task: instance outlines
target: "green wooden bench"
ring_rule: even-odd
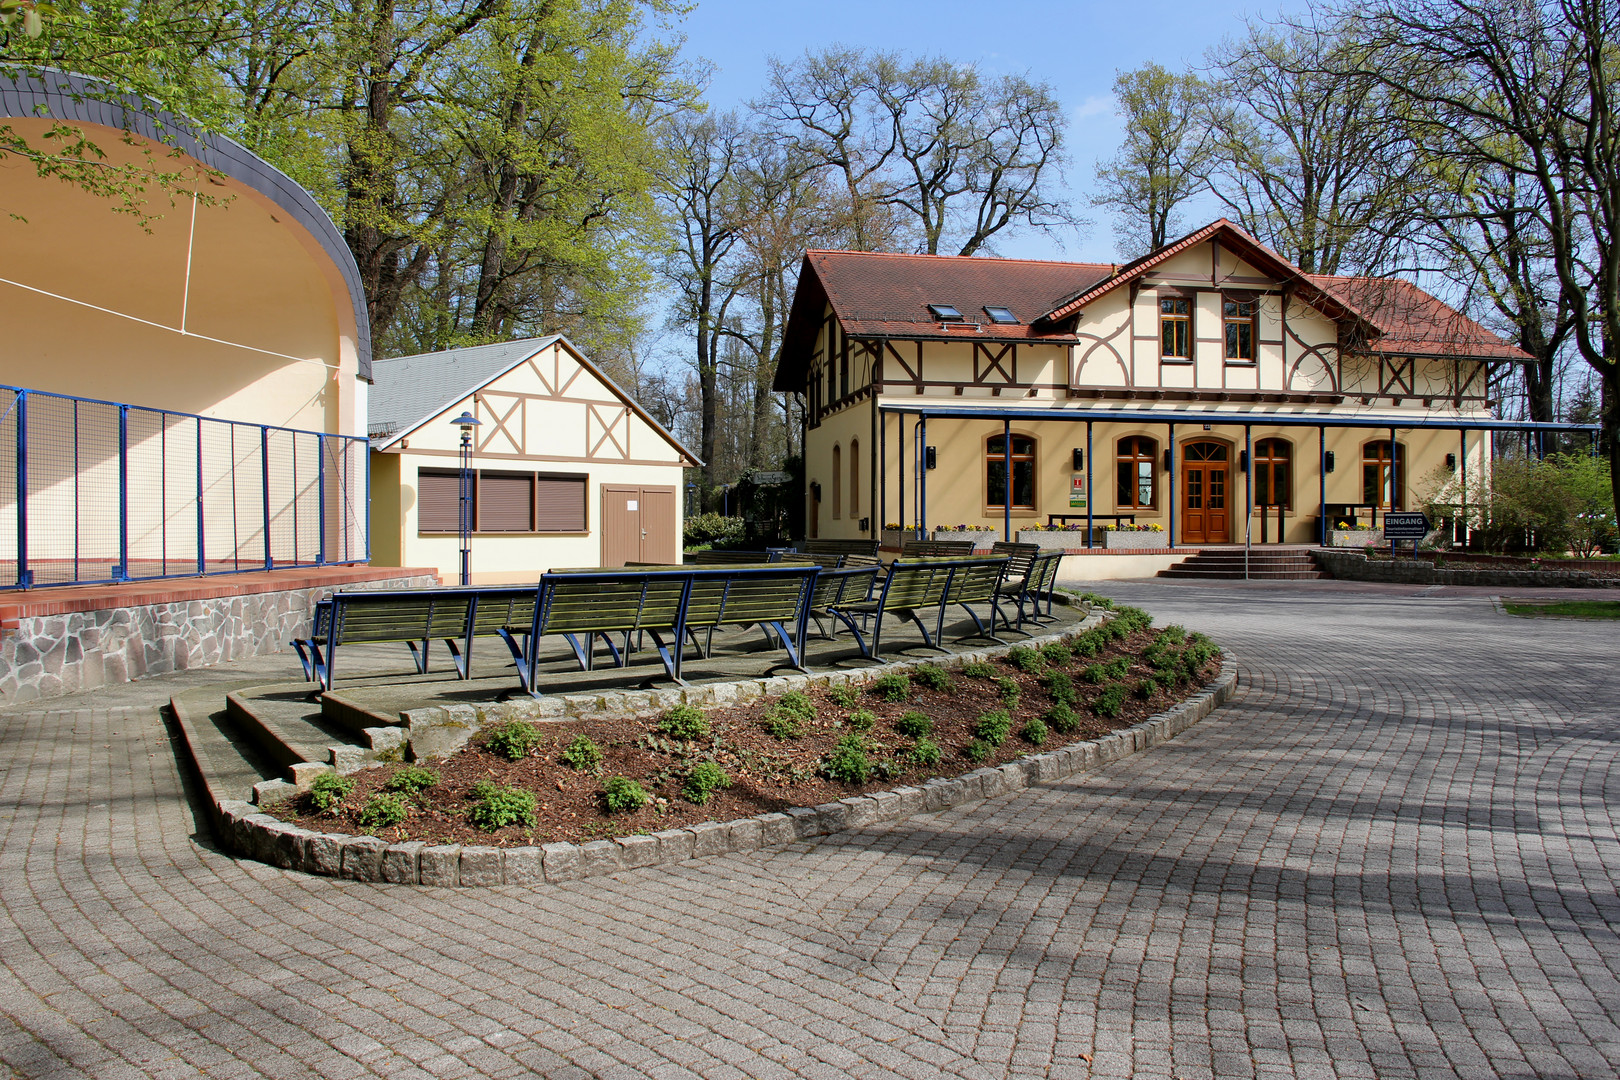
[[[768,564],[695,572],[685,615],[685,631],[702,658],[711,654],[714,631],[722,626],[763,626],[768,643],[773,635],[780,640],[792,667],[803,671],[803,647],[815,583],[821,568],[814,563],[778,562]]]
[[[881,641],[884,615],[906,619],[918,625],[927,647],[944,650],[935,641],[943,632],[943,620],[953,578],[960,569],[973,583],[971,587],[965,585],[961,596],[976,596],[984,581],[993,576],[997,582],[1006,564],[1006,558],[907,561],[902,559],[893,561],[877,597],[843,602],[829,608],[830,613],[849,627],[863,656],[881,662]],[[855,621],[858,617],[872,619],[870,646]],[[935,616],[937,630],[931,635],[920,614]],[[992,596],[995,584],[993,580],[987,587]]]
[[[830,639],[836,635],[837,623],[833,621],[831,634],[823,620],[834,618],[833,609],[848,603],[871,599],[880,569],[874,558],[873,564],[822,571],[818,576],[810,607],[810,615],[816,622],[822,638]]]
[[[957,541],[921,540],[912,539],[902,541],[902,558],[948,558],[971,557],[974,553],[976,545],[972,540]]]
[[[879,541],[867,538],[849,538],[845,539],[809,539],[800,541],[795,545],[805,554],[828,554],[877,556]]]

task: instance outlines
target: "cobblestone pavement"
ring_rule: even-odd
[[[1253,590],[1119,583],[1109,591],[1218,638],[1238,651],[1245,681],[1233,703],[1170,744],[1068,783],[785,849],[539,889],[432,890],[316,879],[226,858],[201,840],[163,723],[144,708],[5,715],[0,733],[0,1061],[20,1076],[803,1077],[1615,1076],[1620,1073],[1620,852],[1616,832],[1620,627],[1507,618],[1482,597],[1437,598],[1424,589],[1356,595],[1301,586]]]

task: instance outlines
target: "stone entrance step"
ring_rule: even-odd
[[[1310,580],[1324,577],[1307,549],[1289,549],[1267,548],[1250,552],[1246,560],[1242,549],[1204,549],[1175,565],[1159,572],[1158,576],[1168,578],[1197,578],[1227,580],[1244,579],[1247,564],[1247,578],[1262,580]]]

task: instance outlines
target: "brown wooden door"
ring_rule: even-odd
[[[622,566],[630,562],[679,563],[680,555],[676,526],[676,490],[672,487],[604,486],[602,490],[602,565],[606,567]]]
[[[1212,442],[1196,442],[1185,445],[1182,454],[1182,543],[1230,543],[1231,535],[1229,451],[1224,444]]]

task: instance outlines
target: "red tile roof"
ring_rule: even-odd
[[[1376,331],[1366,346],[1370,349],[1385,354],[1455,356],[1483,359],[1528,360],[1530,355],[1405,279],[1308,275],[1308,280],[1356,313]]]

